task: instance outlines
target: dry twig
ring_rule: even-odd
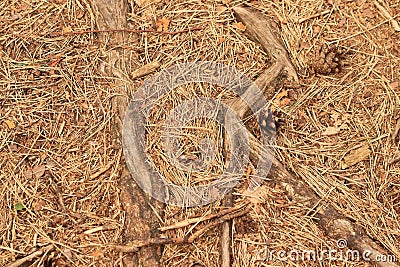
[[[23,258],[19,259],[12,263],[6,266],[7,267],[18,267],[33,260],[34,259],[54,249],[54,247],[53,245],[49,245],[47,246],[42,248],[38,250]]]

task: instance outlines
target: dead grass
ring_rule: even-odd
[[[254,80],[268,65],[268,56],[253,42],[247,39],[233,17],[230,7],[239,3],[232,1],[226,5],[220,2],[182,1],[174,0],[154,3],[139,7],[132,2],[129,22],[132,29],[155,29],[157,20],[169,19],[168,31],[177,31],[193,27],[203,27],[200,31],[171,35],[152,33],[132,34],[126,44],[104,44],[97,42],[95,34],[53,35],[49,33],[94,29],[95,21],[88,2],[75,0],[42,2],[33,1],[4,1],[0,6],[0,195],[0,265],[6,264],[47,244],[54,244],[56,249],[48,255],[38,258],[34,265],[44,265],[44,261],[61,266],[115,266],[121,264],[121,256],[106,248],[107,244],[121,242],[125,213],[120,209],[118,182],[121,148],[113,133],[110,99],[115,93],[112,80],[97,71],[102,65],[101,57],[117,46],[123,45],[132,63],[128,71],[157,59],[163,68],[179,63],[198,60],[216,61],[236,67]],[[320,197],[328,200],[399,258],[400,169],[398,163],[388,164],[397,156],[399,145],[390,136],[398,118],[400,67],[399,33],[376,10],[372,1],[296,0],[279,1],[252,1],[252,5],[274,18],[280,25],[283,38],[293,61],[301,74],[302,82],[300,88],[275,88],[277,93],[284,92],[270,100],[278,120],[278,143],[277,156],[289,168],[310,185]],[[263,188],[263,198],[252,212],[233,221],[233,266],[320,266],[318,262],[281,262],[277,260],[257,261],[258,252],[266,247],[271,250],[321,250],[338,247],[316,225],[301,203],[290,203],[281,189],[268,182]],[[167,105],[172,106],[193,95],[227,98],[228,93],[217,94],[218,88],[194,86],[180,88],[163,99],[153,118],[153,131],[148,136],[153,164],[173,182],[184,184],[186,175],[180,170],[171,171],[159,145],[160,126]],[[193,244],[185,246],[166,245],[163,260],[165,266],[220,266],[219,228],[214,228]],[[314,54],[324,45],[339,47],[345,52],[344,66],[340,74],[312,75],[309,69],[317,59]],[[219,211],[223,205],[218,201],[205,207],[185,209],[168,206],[160,225],[166,225],[189,218]],[[187,129],[188,154],[195,152],[198,141],[206,136],[219,139],[222,135],[220,127],[213,122],[197,122],[197,130]],[[345,157],[360,146],[368,146],[372,153],[364,160],[348,168],[342,169]],[[194,174],[191,181],[195,184],[214,179],[222,168],[223,160],[220,156],[213,166],[204,172]],[[183,237],[194,231],[193,225],[165,233],[172,237]],[[325,266],[365,266],[364,262],[325,261]],[[400,4],[386,0],[386,7],[392,15],[399,14]],[[249,198],[238,188],[235,195],[237,204]],[[106,225],[110,230],[85,234],[84,231]],[[144,80],[137,79],[132,82],[132,93]],[[337,134],[325,135],[327,127],[337,128]],[[25,209],[18,212],[14,206],[21,202]]]

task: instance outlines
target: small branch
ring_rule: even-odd
[[[246,214],[251,211],[252,207],[250,204],[248,207],[247,207],[242,211],[235,213],[226,215],[221,217],[207,225],[203,228],[197,231],[188,238],[188,242],[191,243],[197,238],[210,229],[228,220],[231,220],[235,218],[240,217]]]
[[[240,6],[233,8],[234,13],[237,20],[242,22],[246,27],[246,32],[250,38],[259,43],[268,54],[272,57],[272,61],[280,63],[286,70],[288,75],[288,79],[297,82],[299,81],[296,70],[289,58],[287,51],[278,31],[275,23],[263,14],[253,8]]]
[[[391,138],[394,142],[397,137],[400,129],[400,118],[398,119],[397,120],[397,121],[391,136]]]
[[[192,224],[201,222],[209,220],[226,215],[227,214],[233,213],[240,209],[244,207],[247,203],[245,203],[241,205],[226,209],[214,214],[212,214],[205,216],[193,218],[178,222],[171,225],[158,228],[161,231],[163,231],[175,229],[184,227]]]
[[[230,267],[231,265],[231,248],[230,250],[231,240],[230,235],[231,231],[231,227],[232,225],[231,221],[226,221],[222,223],[221,238],[221,263],[222,261],[221,267]],[[232,192],[230,192],[225,196],[224,201],[224,205],[230,207],[234,206],[233,205],[233,196]]]
[[[48,246],[41,248],[43,249],[38,250],[27,256],[23,258],[19,259],[12,263],[6,266],[7,267],[18,267],[26,263],[31,261],[37,257],[38,257],[54,249],[54,246],[52,245],[48,245]]]
[[[85,231],[84,234],[88,235],[91,234],[101,231],[106,231],[115,229],[117,227],[110,225],[104,225],[102,226],[96,227]]]
[[[391,15],[387,10],[386,8],[381,5],[378,1],[374,1],[374,4],[384,18],[388,19],[390,22],[395,31],[400,31],[400,25],[398,23]]]
[[[92,33],[113,33],[117,32],[138,33],[155,33],[171,35],[179,34],[194,31],[201,30],[204,28],[200,27],[195,27],[187,29],[183,30],[177,31],[170,32],[172,31],[166,31],[148,30],[144,30],[126,29],[128,28],[121,29],[117,29],[97,30],[86,30],[80,31],[60,32],[54,32],[49,35],[55,36],[66,35],[80,35]]]
[[[111,162],[109,163],[105,166],[102,168],[97,172],[91,175],[90,178],[92,180],[98,177],[108,170],[108,169],[112,168],[111,167],[114,163],[115,162]]]
[[[252,207],[251,204],[243,210],[239,212],[227,214],[223,216],[208,224],[194,233],[188,238],[151,238],[144,240],[136,240],[128,245],[114,245],[110,247],[121,252],[129,253],[136,252],[141,248],[153,245],[179,244],[188,244],[193,243],[196,239],[209,230],[218,225],[228,220],[231,220],[235,218],[240,217],[246,214],[251,211]]]
[[[316,18],[322,16],[331,12],[331,10],[327,10],[319,12],[307,17],[299,19],[297,22],[298,23],[302,23],[310,19]]]
[[[134,79],[142,77],[153,72],[154,71],[161,65],[159,61],[153,61],[137,69],[131,73],[131,79]]]

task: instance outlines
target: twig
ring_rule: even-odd
[[[180,228],[196,223],[201,222],[223,216],[234,212],[244,207],[247,203],[246,203],[230,208],[226,209],[214,214],[207,215],[207,216],[192,218],[182,221],[175,223],[171,225],[158,228],[160,231],[164,231],[169,230]]]
[[[92,180],[98,177],[112,167],[110,166],[113,166],[114,162],[109,162],[108,164],[95,173],[90,176],[91,181]]]
[[[374,1],[374,4],[376,7],[380,12],[382,16],[389,20],[391,24],[395,31],[400,31],[400,26],[396,20],[391,15],[386,9],[386,8],[381,5],[378,1]]]
[[[298,23],[302,23],[310,19],[316,18],[320,16],[322,16],[331,12],[331,10],[327,10],[319,12],[307,17],[299,19],[297,22]]]
[[[235,218],[240,217],[246,214],[251,211],[252,207],[250,204],[248,207],[247,207],[242,211],[235,213],[226,215],[221,217],[207,225],[203,228],[197,231],[188,238],[188,243],[191,243],[197,238],[207,231],[215,226],[228,220],[231,220]]]
[[[394,129],[391,136],[391,139],[394,141],[398,135],[400,128],[400,117],[399,120],[398,118]]]
[[[172,31],[174,32],[168,31],[148,30],[142,30],[128,29],[126,28],[122,29],[118,29],[98,30],[88,30],[78,31],[60,32],[56,32],[50,33],[51,36],[68,35],[80,35],[92,33],[113,33],[118,32],[139,33],[155,33],[172,35],[195,31],[204,29],[201,27],[194,27],[188,29],[177,31]]]
[[[116,228],[115,226],[109,225],[104,225],[102,226],[96,227],[85,231],[84,234],[88,235],[94,233],[98,232],[99,231],[103,231],[112,230]]]
[[[208,224],[204,227],[194,233],[188,238],[151,238],[144,240],[136,240],[128,245],[114,245],[110,247],[121,252],[129,253],[136,252],[141,248],[153,245],[178,244],[188,244],[193,243],[196,239],[209,230],[218,225],[228,220],[231,220],[235,218],[240,217],[246,214],[251,211],[252,207],[251,204],[243,210],[239,212],[227,214],[223,216]]]
[[[230,248],[231,240],[230,236],[232,223],[230,222],[232,221],[226,221],[222,223],[221,236],[221,267],[230,267],[231,265],[231,250]],[[225,196],[224,201],[224,205],[227,206],[233,206],[233,196],[232,192],[230,192]]]
[[[27,256],[23,258],[19,259],[12,263],[6,266],[7,267],[16,267],[20,266],[25,263],[30,261],[37,257],[38,257],[54,249],[54,246],[52,245],[48,245],[48,246],[41,248],[43,249],[38,250]]]

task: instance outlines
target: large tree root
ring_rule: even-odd
[[[325,233],[333,238],[347,240],[349,248],[356,250],[361,254],[366,253],[374,264],[378,266],[399,266],[391,262],[380,262],[374,260],[382,258],[381,256],[389,255],[388,251],[386,251],[365,234],[364,230],[341,214],[329,203],[322,204],[320,199],[311,188],[303,181],[285,169],[284,165],[274,158],[272,164],[271,170],[268,176],[276,183],[281,185],[286,191],[289,197],[294,201],[300,202],[304,204],[306,208],[315,213],[314,217],[319,226],[325,231]],[[259,43],[273,58],[277,64],[280,64],[286,71],[289,78],[296,81],[297,77],[296,73],[285,51],[281,40],[271,21],[266,16],[252,8],[246,7],[236,7],[234,10],[236,16],[246,27],[246,31],[252,39]],[[263,145],[252,135],[250,134],[251,155],[250,156],[253,161],[258,159]],[[243,107],[233,106],[239,114],[243,114],[247,112]],[[265,89],[265,81],[255,81],[260,89]]]
[[[336,211],[331,204],[327,203],[321,206],[320,199],[308,185],[288,171],[278,160],[274,158],[269,176],[286,190],[288,195],[292,200],[304,203],[305,208],[314,211],[317,222],[326,233],[334,238],[346,239],[350,248],[357,249],[361,254],[369,250],[372,261],[380,255],[388,255],[387,251],[383,249],[369,237],[358,227],[343,215]],[[127,216],[127,221],[125,233],[126,243],[137,244],[133,247],[115,247],[127,252],[137,252],[126,265],[159,266],[160,249],[155,246],[150,246],[156,244],[160,245],[168,243],[191,243],[184,239],[180,240],[172,239],[162,240],[152,237],[151,232],[157,223],[152,213],[149,202],[156,207],[161,206],[143,194],[131,177],[125,166],[122,172],[121,188],[122,192],[122,199]],[[295,69],[291,63],[283,44],[272,22],[262,14],[253,9],[245,7],[235,7],[234,11],[237,18],[245,24],[247,32],[253,40],[260,43],[265,50],[271,55],[273,63],[272,67],[265,71],[255,82],[259,88],[263,89],[283,71],[289,79],[294,81],[298,80]],[[97,12],[97,24],[101,30],[118,29],[125,28],[126,20],[126,4],[124,0],[107,1],[103,0],[92,0]],[[126,64],[123,49],[114,51],[107,56],[110,67],[106,69],[107,74],[118,78],[118,85],[123,87],[128,85],[124,83],[124,68]],[[251,159],[256,160],[262,151],[262,144],[250,133]],[[121,121],[124,115],[127,104],[125,98],[114,98],[113,106]],[[243,116],[248,112],[248,108],[239,98],[237,100],[230,103],[232,107],[239,115]],[[116,32],[112,37],[114,43],[124,43],[124,32]],[[398,266],[393,263],[375,262],[379,266]],[[215,226],[223,221],[218,220],[210,226]],[[118,129],[119,133],[123,130],[120,122]],[[105,35],[100,34],[100,39],[105,40]],[[230,216],[223,219],[230,220]]]
[[[158,221],[152,208],[161,213],[161,204],[150,198],[136,184],[126,166],[122,166],[121,181],[121,200],[126,216],[124,232],[124,243],[129,243],[139,239],[151,239],[158,226]],[[127,22],[126,18],[127,14],[127,0],[93,0],[92,3],[96,13],[96,22],[99,30],[106,30],[125,29]],[[130,65],[123,49],[114,49],[108,55],[107,60],[107,66],[105,69],[105,75],[116,78],[116,84],[117,88],[121,88],[121,94],[127,91],[123,89],[128,87],[125,67]],[[140,249],[135,253],[123,258],[125,266],[142,266],[147,267],[160,266],[160,260],[162,252],[161,248],[156,246],[147,246]],[[122,123],[125,113],[127,105],[127,99],[122,96],[113,97],[112,104],[113,110],[117,116],[115,119],[116,131],[117,135],[122,136]],[[111,34],[103,33],[98,33],[99,39],[103,42],[109,42],[117,44],[121,44],[125,42],[125,31],[119,31]]]

